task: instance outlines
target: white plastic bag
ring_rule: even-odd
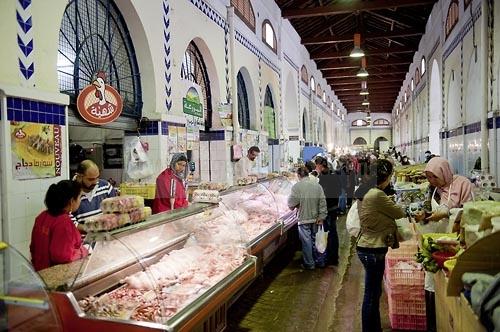
[[[349,234],[354,237],[358,237],[360,230],[360,221],[358,211],[358,200],[354,201],[349,210],[347,215],[346,222],[346,227]]]
[[[318,230],[316,233],[315,238],[315,244],[316,250],[320,253],[324,253],[327,247],[328,236],[328,232],[324,231],[323,225],[319,225]]]
[[[414,237],[414,231],[407,217],[395,220],[398,230],[398,238],[399,242],[402,242],[410,240]]]
[[[141,141],[139,137],[137,137],[131,142],[130,151],[130,158],[127,167],[127,174],[131,179],[138,180],[146,178],[152,175],[153,173],[147,154]]]

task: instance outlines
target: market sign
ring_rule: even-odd
[[[119,93],[112,86],[105,84],[105,73],[101,71],[97,73],[97,76],[91,85],[86,86],[79,94],[77,100],[77,108],[80,115],[88,122],[97,125],[107,124],[117,119],[121,114],[123,107],[123,100]]]
[[[185,99],[184,97],[183,100],[183,112],[186,114],[192,115],[196,117],[203,118],[203,105],[201,104],[197,90],[192,87],[188,89]]]
[[[19,180],[54,177],[61,175],[62,165],[62,149],[61,126],[49,124],[11,121],[10,125],[11,139],[12,164],[13,178]]]

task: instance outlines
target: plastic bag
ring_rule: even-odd
[[[324,231],[323,225],[319,225],[318,230],[316,233],[315,238],[315,244],[316,250],[320,253],[324,253],[327,247],[328,236],[328,232]]]
[[[357,204],[358,206],[358,201],[354,201],[347,215],[346,222],[346,227],[349,234],[354,237],[358,237],[360,230],[360,222]]]
[[[131,153],[129,161],[127,167],[127,174],[131,179],[138,180],[146,178],[152,175],[153,173],[147,154],[142,143],[138,137],[131,142],[130,154]]]
[[[395,221],[398,229],[398,238],[399,242],[407,241],[412,239],[414,236],[414,231],[412,227],[412,226],[408,220],[409,219],[405,217],[405,218],[398,219]]]

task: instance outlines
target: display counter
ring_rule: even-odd
[[[221,204],[193,204],[186,208],[154,215],[143,222],[106,232],[89,233],[86,240],[94,245],[93,253],[86,258],[69,264],[56,266],[40,271],[40,275],[47,283],[53,303],[57,306],[65,330],[72,331],[106,330],[111,331],[137,331],[145,329],[175,331],[219,331],[225,327],[226,311],[235,298],[256,276],[286,238],[286,232],[296,221],[285,204],[291,188],[291,182],[278,178],[247,186],[230,188],[221,195]]]

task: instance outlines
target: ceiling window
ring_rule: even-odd
[[[413,77],[411,80],[410,87],[410,88],[413,93],[415,86]]]
[[[253,9],[251,4],[249,0],[231,0],[231,5],[234,7],[236,15],[253,31],[255,32],[255,17]]]
[[[325,104],[326,102],[326,93],[324,92],[323,91],[322,100]]]
[[[421,75],[423,76],[426,71],[426,62],[425,57],[422,57],[421,62]]]
[[[306,84],[308,84],[309,76],[308,78],[308,73],[306,68],[304,64],[301,69],[301,80]]]
[[[368,125],[367,121],[362,119],[357,119],[359,120],[356,120],[352,122],[352,126],[359,127],[368,126]]]
[[[265,20],[262,26],[262,38],[266,45],[267,44],[276,54],[277,50],[277,47],[276,36],[273,28],[269,20]]]
[[[375,126],[389,126],[390,124],[390,122],[388,120],[384,119],[378,119],[373,122],[374,127]]]
[[[98,71],[104,71],[106,75],[106,83],[117,89],[123,99],[123,116],[140,117],[142,109],[142,98],[139,69],[132,41],[124,19],[115,4],[112,0],[80,0],[78,1],[70,1],[66,7],[63,16],[59,33],[57,68],[59,86],[60,92],[70,96],[71,108],[76,108],[76,99],[81,90],[95,80]]]
[[[449,7],[445,24],[445,36],[448,37],[458,21],[459,17],[459,11],[458,0],[452,0]]]
[[[315,80],[313,76],[311,76],[310,81],[310,87],[313,92],[316,91]]]

